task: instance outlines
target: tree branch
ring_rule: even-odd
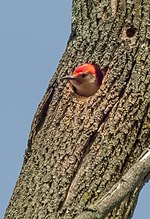
[[[134,190],[139,184],[148,174],[150,171],[150,148],[148,148],[148,149],[144,151],[138,160],[129,170],[119,181],[119,182],[114,185],[111,189],[102,199],[98,200],[95,204],[91,205],[85,209],[83,213],[76,217],[76,219],[102,219],[114,208],[118,206],[120,202]]]

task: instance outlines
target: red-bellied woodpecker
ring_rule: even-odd
[[[99,88],[102,82],[103,78],[103,70],[100,69],[99,65],[95,64],[83,64],[83,65],[76,67],[73,73],[73,75],[69,75],[62,78],[65,79],[69,81],[75,93],[76,93],[81,96],[85,96],[87,97],[93,95]]]

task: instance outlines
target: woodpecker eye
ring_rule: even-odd
[[[84,78],[88,75],[85,73],[83,73],[81,74],[82,78]]]

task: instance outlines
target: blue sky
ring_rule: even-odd
[[[71,0],[54,0],[56,1],[48,0],[40,1],[42,0],[0,0],[0,78],[0,98],[1,102],[0,107],[0,147],[1,151],[0,156],[0,218],[3,218],[3,216],[17,179],[22,165],[24,152],[26,148],[29,133],[32,120],[35,112],[44,94],[50,79],[53,74],[64,51],[71,31]],[[134,219],[149,219],[150,217],[148,211],[150,200],[150,183],[145,186],[145,187],[141,193],[139,203],[135,213]]]

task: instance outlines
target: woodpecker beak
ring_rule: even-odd
[[[76,80],[76,78],[70,75],[68,75],[63,77],[62,78],[62,79],[67,80]]]

